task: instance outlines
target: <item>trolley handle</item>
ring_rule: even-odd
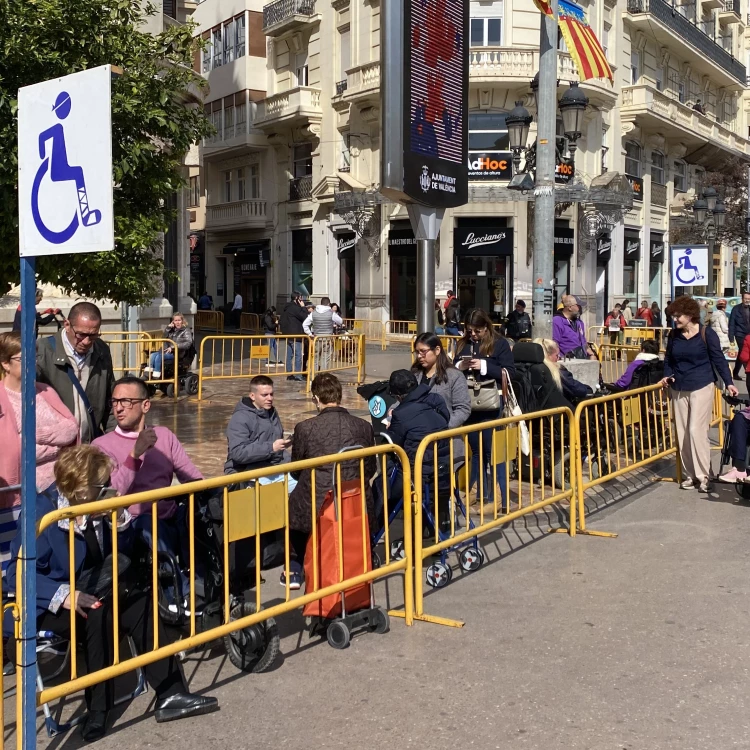
[[[730,406],[734,406],[736,407],[741,406],[750,407],[750,398],[744,398],[737,396],[732,396],[722,393],[724,399]]]

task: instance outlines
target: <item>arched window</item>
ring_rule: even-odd
[[[641,147],[636,141],[630,141],[625,144],[625,174],[634,177],[641,177]]]

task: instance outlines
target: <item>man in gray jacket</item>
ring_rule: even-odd
[[[39,339],[37,353],[37,380],[52,387],[77,420],[81,442],[86,443],[117,426],[111,411],[110,401],[115,380],[109,346],[100,339],[101,313],[97,305],[87,302],[79,302],[71,308],[63,329],[54,336]]]
[[[291,444],[291,440],[283,439],[283,428],[277,412],[274,407],[274,392],[273,381],[268,376],[260,375],[253,378],[250,382],[249,394],[238,403],[231,417],[227,428],[228,454],[224,469],[224,474],[233,474],[280,464],[284,461],[284,452]]]
[[[306,334],[312,338],[323,337],[315,341],[315,357],[317,369],[323,371],[327,370],[331,367],[332,341],[331,337],[334,332],[334,325],[343,326],[343,321],[340,316],[332,311],[329,297],[323,297],[320,304],[313,309],[303,323],[303,328]]]

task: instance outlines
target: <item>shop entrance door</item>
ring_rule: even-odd
[[[456,256],[458,298],[462,315],[472,308],[480,308],[486,311],[494,322],[500,322],[507,314],[509,302],[507,295],[511,285],[509,256]]]
[[[243,300],[243,311],[259,314],[263,314],[267,308],[266,297],[266,283],[265,278],[244,276],[241,280],[241,293]]]
[[[417,301],[416,286],[417,264],[416,255],[390,255],[390,304],[392,320],[411,321],[416,320],[416,305]]]

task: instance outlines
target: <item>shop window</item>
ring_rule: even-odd
[[[623,266],[623,280],[622,285],[624,297],[632,299],[635,297],[636,282],[637,276],[637,262],[626,263]]]
[[[625,143],[625,174],[634,177],[641,177],[641,148],[639,144],[633,141]]]
[[[469,150],[476,152],[499,151],[509,151],[509,140],[507,127],[505,121],[506,113],[469,113]]]
[[[301,293],[304,297],[309,298],[312,292],[312,229],[292,230],[292,289]]]

